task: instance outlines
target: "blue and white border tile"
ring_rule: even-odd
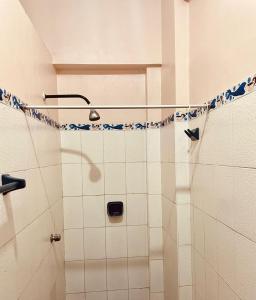
[[[151,129],[156,128],[160,128],[162,123],[161,121],[159,122],[135,122],[133,123],[105,124],[65,124],[61,126],[62,131],[63,130],[83,130],[87,131],[106,130],[143,130],[151,128]]]
[[[61,125],[51,118],[35,109],[25,110],[21,108],[27,103],[22,102],[19,98],[3,89],[0,88],[0,103],[21,111],[27,115],[57,129],[68,130],[88,130],[92,131],[103,130],[141,130],[157,128],[167,126],[173,122],[178,121],[188,121],[199,117],[205,113],[223,106],[224,105],[234,102],[244,96],[256,91],[256,75],[248,78],[240,83],[220,94],[213,99],[205,103],[205,106],[192,110],[182,112],[178,111],[159,122],[136,122],[130,123],[108,124],[65,124]]]
[[[0,88],[0,103],[13,108],[22,112],[28,116],[29,116],[35,119],[55,128],[59,129],[60,127],[59,123],[52,119],[51,118],[35,109],[30,109],[24,110],[23,107],[27,104],[23,102],[17,97],[18,96],[13,95],[5,90]]]
[[[222,106],[233,102],[251,93],[256,91],[256,75],[253,76],[248,78],[240,83],[236,85],[232,88],[228,89],[224,92],[218,95],[213,99],[205,103],[205,107],[198,108],[194,110],[187,112],[184,113],[180,112],[176,112],[175,120],[178,121],[186,121],[197,118],[198,117],[207,112],[209,112],[218,108],[222,107]]]

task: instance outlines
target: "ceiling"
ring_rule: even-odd
[[[134,64],[161,63],[161,0],[48,0],[20,0],[20,1],[52,55],[54,63],[67,64]]]

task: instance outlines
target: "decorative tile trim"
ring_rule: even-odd
[[[151,129],[156,128],[160,128],[162,123],[161,121],[159,122],[147,122],[129,123],[121,124],[123,123],[117,124],[65,124],[61,126],[62,131],[63,130],[84,130],[89,131],[89,130],[93,131],[110,130],[143,130],[151,128]]]
[[[143,122],[112,124],[65,124],[61,125],[57,122],[35,109],[31,109],[23,111],[21,105],[27,105],[18,98],[5,90],[0,88],[0,103],[21,111],[27,115],[57,129],[68,130],[89,130],[93,131],[102,130],[141,130],[159,128],[166,126],[175,121],[188,121],[199,117],[205,113],[223,106],[249,94],[256,91],[256,75],[248,78],[240,83],[220,94],[213,99],[205,103],[205,107],[198,108],[188,112],[180,112],[178,111],[159,122]]]
[[[250,77],[238,84],[222,93],[218,95],[213,99],[207,102],[205,102],[206,106],[201,108],[198,108],[189,112],[184,113],[180,112],[176,112],[175,116],[175,120],[178,121],[186,121],[194,119],[199,117],[205,113],[218,108],[222,107],[222,106],[233,102],[251,93],[256,91],[256,75],[255,75],[251,77]]]
[[[3,89],[0,88],[0,103],[13,108],[22,112],[28,116],[29,116],[48,125],[58,129],[60,128],[60,124],[52,119],[51,118],[35,109],[24,110],[23,111],[22,106],[27,104],[23,102],[19,99],[19,98]]]

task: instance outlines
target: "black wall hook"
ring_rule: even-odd
[[[187,135],[192,141],[196,141],[199,140],[199,128],[196,128],[191,130],[189,129],[183,131],[187,134]]]
[[[18,178],[12,177],[8,174],[5,174],[1,176],[2,182],[2,186],[0,186],[0,194],[6,195],[8,193],[12,191],[25,188],[26,184],[26,182],[24,179],[20,179]]]

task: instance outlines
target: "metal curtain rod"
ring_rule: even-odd
[[[79,106],[75,106],[69,105],[65,106],[59,105],[24,105],[23,104],[22,109],[88,109],[86,110],[95,109],[108,109],[106,110],[113,109],[167,109],[174,108],[172,109],[179,108],[197,108],[206,107],[209,105],[205,104],[201,105],[197,104],[190,105],[186,104],[187,105],[120,105],[99,105]]]

